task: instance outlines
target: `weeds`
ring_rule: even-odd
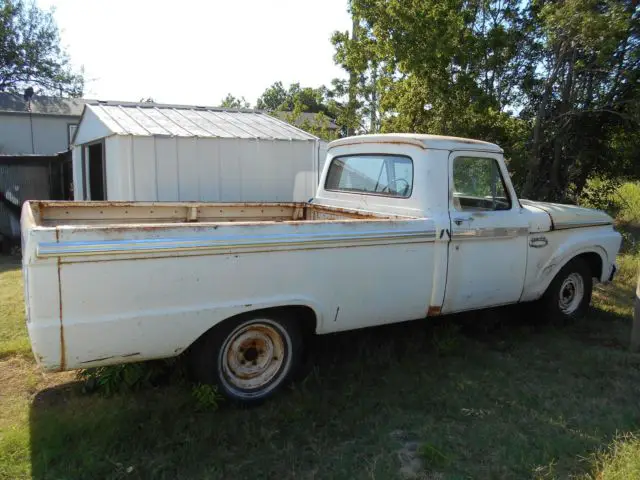
[[[169,376],[176,364],[175,358],[166,360],[124,364],[85,369],[78,372],[77,377],[84,382],[83,389],[85,393],[97,392],[107,395],[128,391],[134,391],[156,385]]]
[[[196,402],[198,409],[209,411],[217,411],[223,399],[222,395],[218,391],[216,387],[208,384],[198,384],[193,386],[191,392],[192,396]]]
[[[633,480],[640,479],[640,437],[633,434],[625,434],[615,439],[608,449],[592,456],[591,460],[594,466],[594,473],[583,476],[584,480]]]

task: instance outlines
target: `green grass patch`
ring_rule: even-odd
[[[640,438],[632,434],[628,434],[617,438],[607,450],[598,454],[594,455],[594,465],[593,473],[585,476],[585,480],[625,480],[640,479]]]
[[[0,359],[16,354],[25,355],[31,355],[31,350],[26,331],[25,316],[25,310],[23,296],[21,272],[18,265],[6,265],[0,265]]]

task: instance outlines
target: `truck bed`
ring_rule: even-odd
[[[387,216],[382,216],[364,212],[304,203],[205,203],[183,202],[179,203],[113,202],[73,202],[33,201],[27,203],[35,226],[52,227],[65,225],[106,226],[140,224],[159,224],[251,222],[317,222],[391,218]]]
[[[303,203],[212,204],[198,203],[36,202],[24,203],[21,220],[27,325],[35,358],[46,370],[62,370],[176,356],[212,327],[229,318],[255,310],[295,305],[315,310],[317,334],[381,323],[399,314],[404,320],[425,315],[433,255],[434,222],[425,218],[385,216]],[[389,272],[410,272],[397,280],[390,279]],[[380,300],[362,306],[362,295]],[[417,275],[413,269],[416,264],[423,265]]]

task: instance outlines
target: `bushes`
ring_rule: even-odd
[[[620,182],[616,180],[607,180],[599,178],[593,178],[588,181],[582,194],[579,199],[579,204],[586,207],[595,208],[606,211],[620,222],[625,223],[640,223],[640,182]]]

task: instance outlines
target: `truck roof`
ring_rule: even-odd
[[[335,140],[329,143],[328,148],[336,147],[354,144],[377,143],[394,143],[409,144],[425,148],[447,150],[468,150],[485,151],[499,153],[504,151],[497,145],[492,143],[479,140],[457,137],[436,135],[409,133],[389,133],[387,134],[373,134],[353,136]]]

